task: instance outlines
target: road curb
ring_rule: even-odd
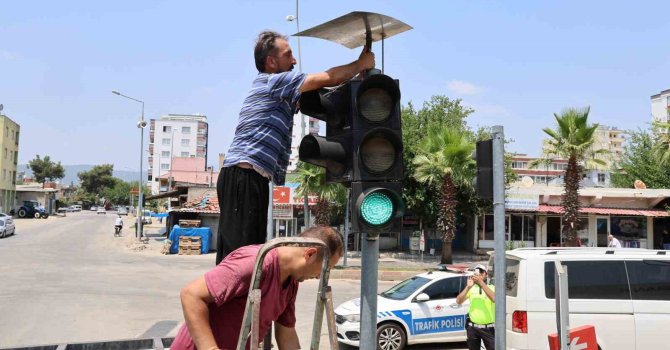
[[[429,270],[398,271],[390,271],[380,270],[378,274],[379,276],[378,280],[383,281],[398,281],[403,280]],[[330,279],[358,280],[361,280],[361,270],[357,269],[345,269],[341,270],[331,270],[330,275]]]

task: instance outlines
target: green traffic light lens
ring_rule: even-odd
[[[378,226],[386,224],[392,218],[394,210],[394,205],[392,199],[386,194],[378,192],[374,192],[364,198],[361,204],[360,210],[363,220],[368,224],[372,226]]]

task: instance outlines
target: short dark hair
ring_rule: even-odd
[[[276,39],[282,39],[288,41],[288,38],[274,31],[265,30],[259,34],[255,44],[254,55],[256,68],[257,68],[259,72],[265,72],[265,62],[267,57],[273,53],[276,49],[275,43]]]
[[[308,229],[304,231],[300,234],[300,237],[312,238],[316,238],[321,240],[325,243],[328,248],[331,257],[337,254],[342,256],[343,248],[343,241],[339,231],[330,227],[320,226],[316,226]]]

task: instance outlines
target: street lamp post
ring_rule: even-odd
[[[143,130],[147,124],[144,118],[144,102],[138,99],[122,94],[116,90],[111,92],[115,94],[137,102],[141,103],[142,107],[140,119],[138,121],[136,125],[140,131],[140,173],[138,187],[138,208],[139,212],[138,217],[138,236],[140,240],[143,238],[143,191],[142,187],[143,183],[143,142],[144,136]]]
[[[304,222],[305,228],[309,228],[309,221],[310,217],[308,197],[308,193],[306,191],[303,198],[304,202]],[[290,15],[286,17],[287,21],[291,22],[295,20],[297,29],[296,33],[300,33],[299,18],[299,0],[296,0],[296,15],[294,16]],[[300,111],[301,125],[301,130],[299,136],[301,140],[306,134],[305,130],[307,126],[305,121],[306,117]],[[302,74],[302,69],[300,37],[298,35],[297,39],[298,47],[298,69]]]

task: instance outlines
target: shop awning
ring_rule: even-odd
[[[670,216],[668,212],[664,210],[640,209],[605,208],[589,207],[580,208],[580,213],[585,214],[610,215],[633,216],[660,217],[666,217]],[[564,209],[560,206],[540,205],[537,212],[544,213],[562,214]]]

